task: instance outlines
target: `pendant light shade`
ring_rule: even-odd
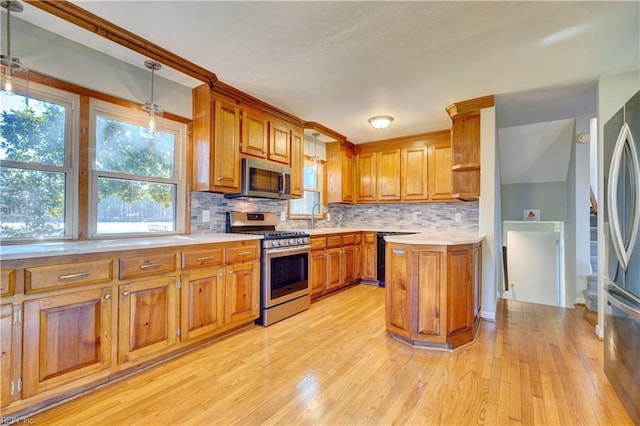
[[[17,1],[1,1],[0,6],[6,10],[6,33],[4,37],[6,41],[6,48],[0,56],[1,75],[0,90],[6,94],[11,95],[17,90],[18,86],[22,86],[20,90],[27,93],[25,95],[28,100],[28,92],[29,72],[28,68],[21,63],[19,58],[12,55],[11,44],[11,13],[19,13],[23,11],[23,5]]]
[[[144,66],[151,71],[150,100],[143,105],[142,109],[148,112],[148,120],[147,125],[141,132],[142,137],[150,139],[154,139],[159,136],[160,124],[162,117],[162,111],[159,105],[158,106],[154,101],[155,72],[161,68],[161,64],[157,62],[149,60],[144,61]]]
[[[383,129],[388,127],[394,119],[390,116],[377,116],[373,117],[371,117],[368,121],[371,125],[373,127],[377,129]]]

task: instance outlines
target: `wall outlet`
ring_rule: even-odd
[[[331,221],[331,215],[330,213],[326,213],[326,219],[327,221]]]
[[[454,217],[454,221],[457,222],[461,222],[462,218],[460,213],[455,213]]]
[[[286,211],[281,211],[280,216],[280,221],[286,221],[287,219],[287,215]]]
[[[341,214],[338,215],[338,220],[341,221],[343,220],[343,215]]]
[[[205,223],[210,221],[210,211],[208,210],[203,210],[202,213],[202,221],[205,222]]]
[[[419,212],[413,212],[412,215],[412,221],[416,221],[418,220]]]

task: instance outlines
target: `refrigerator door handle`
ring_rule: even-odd
[[[607,297],[609,303],[624,312],[628,315],[636,319],[640,320],[640,309],[637,308],[629,304],[621,297],[616,295],[616,294],[609,291]]]

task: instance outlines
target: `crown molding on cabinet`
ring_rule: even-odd
[[[468,114],[478,113],[480,109],[487,108],[494,106],[495,104],[494,96],[492,95],[486,96],[472,99],[458,102],[452,104],[445,108],[451,119],[452,118]]]

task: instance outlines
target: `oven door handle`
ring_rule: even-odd
[[[640,310],[637,305],[634,301],[624,296],[622,292],[616,291],[616,288],[609,285],[607,288],[607,299],[610,304],[621,310],[627,314],[639,320],[640,320]]]

